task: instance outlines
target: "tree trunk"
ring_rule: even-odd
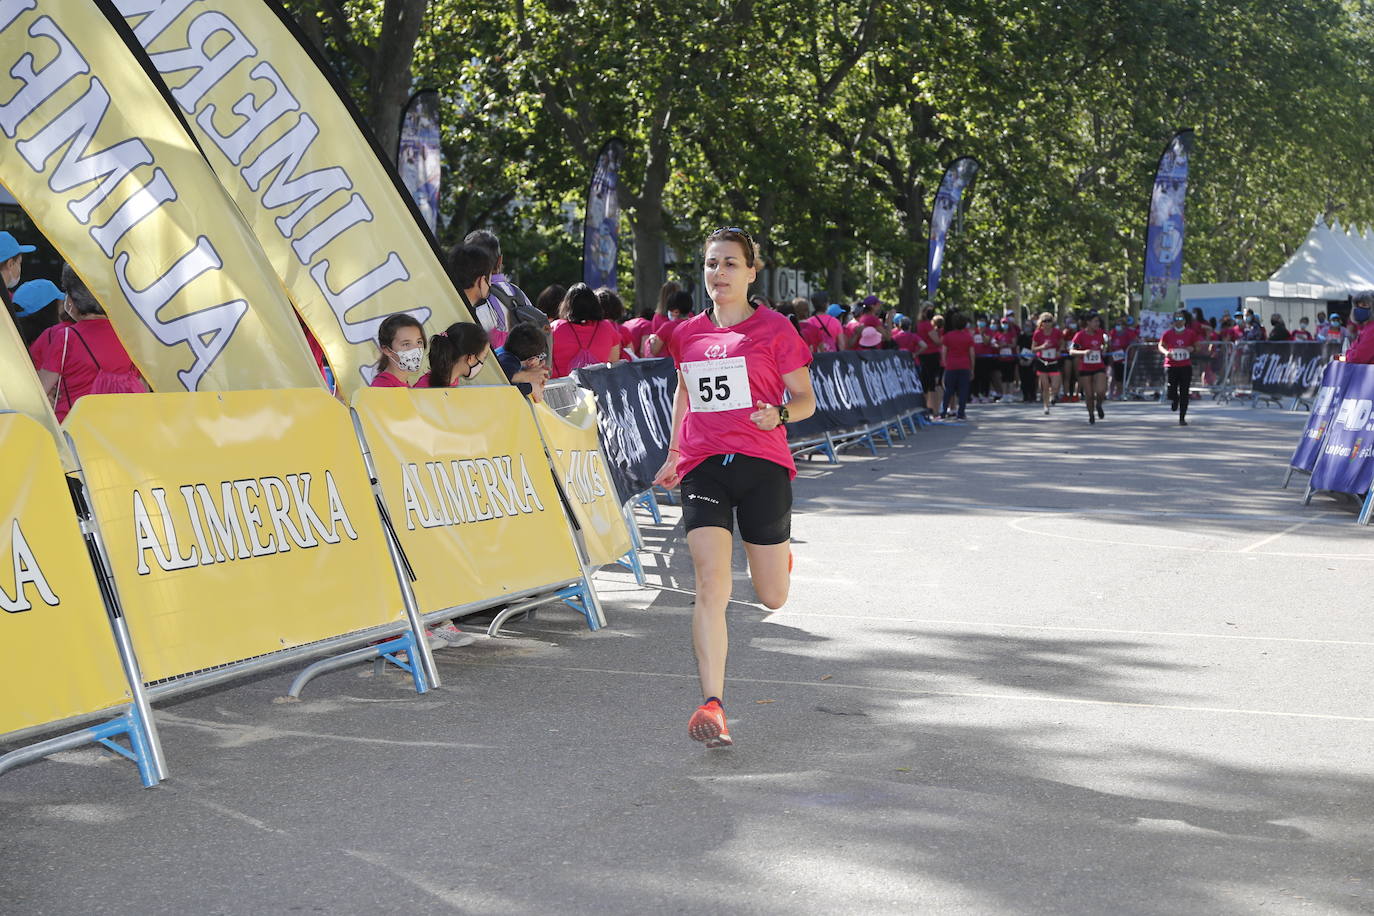
[[[665,281],[663,241],[663,216],[661,207],[641,207],[631,220],[633,233],[635,314],[656,306],[660,288]]]
[[[376,48],[376,64],[369,76],[367,93],[368,103],[368,120],[386,156],[394,165],[399,139],[399,122],[403,108],[410,95],[412,79],[411,67],[416,43],[429,5],[429,0],[386,0],[383,12],[383,25]]]

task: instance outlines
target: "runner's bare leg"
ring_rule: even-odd
[[[693,636],[703,700],[710,697],[723,697],[728,643],[726,612],[732,589],[731,563],[733,540],[731,530],[718,527],[701,527],[688,532],[687,539],[694,566],[696,581],[696,595],[693,612]]]

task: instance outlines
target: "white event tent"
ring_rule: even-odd
[[[1302,315],[1313,319],[1316,313],[1335,309],[1344,313],[1348,295],[1357,291],[1374,288],[1374,237],[1367,226],[1363,231],[1342,228],[1338,220],[1327,225],[1319,215],[1301,245],[1285,263],[1265,281],[1182,285],[1181,294],[1189,308],[1200,307],[1208,318],[1246,308],[1254,309],[1267,326],[1269,316],[1277,312],[1291,328]]]

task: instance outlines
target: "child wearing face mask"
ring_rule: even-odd
[[[371,383],[371,387],[397,387],[406,388],[414,386],[409,380],[421,371],[426,344],[425,332],[420,322],[409,314],[399,313],[388,317],[379,325],[378,340],[381,356],[376,365],[377,373]]]
[[[463,380],[473,378],[481,371],[489,345],[489,334],[481,325],[469,322],[456,322],[431,339],[429,361],[430,371],[418,380],[415,387],[445,388],[458,386]]]
[[[1295,341],[1312,341],[1314,338],[1310,328],[1309,319],[1305,316],[1300,318],[1297,329],[1291,332],[1292,339]]]

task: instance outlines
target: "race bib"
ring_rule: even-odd
[[[999,352],[1001,356],[1005,357],[1009,357],[1013,355],[1013,349],[1009,347],[1002,347]]]
[[[687,383],[690,407],[693,412],[719,412],[752,407],[753,403],[744,356],[720,359],[686,362],[682,367]]]
[[[1170,360],[1177,362],[1185,362],[1190,361],[1191,352],[1185,348],[1175,348],[1170,350]]]
[[[1124,361],[1126,356],[1126,351],[1122,350],[1116,350],[1112,352],[1112,359],[1118,361]]]
[[[1103,361],[1103,356],[1100,350],[1088,350],[1083,357],[1083,363],[1086,365],[1100,365]]]
[[[1058,351],[1053,349],[1048,349],[1040,351],[1040,358],[1046,362],[1054,362],[1058,360]]]

